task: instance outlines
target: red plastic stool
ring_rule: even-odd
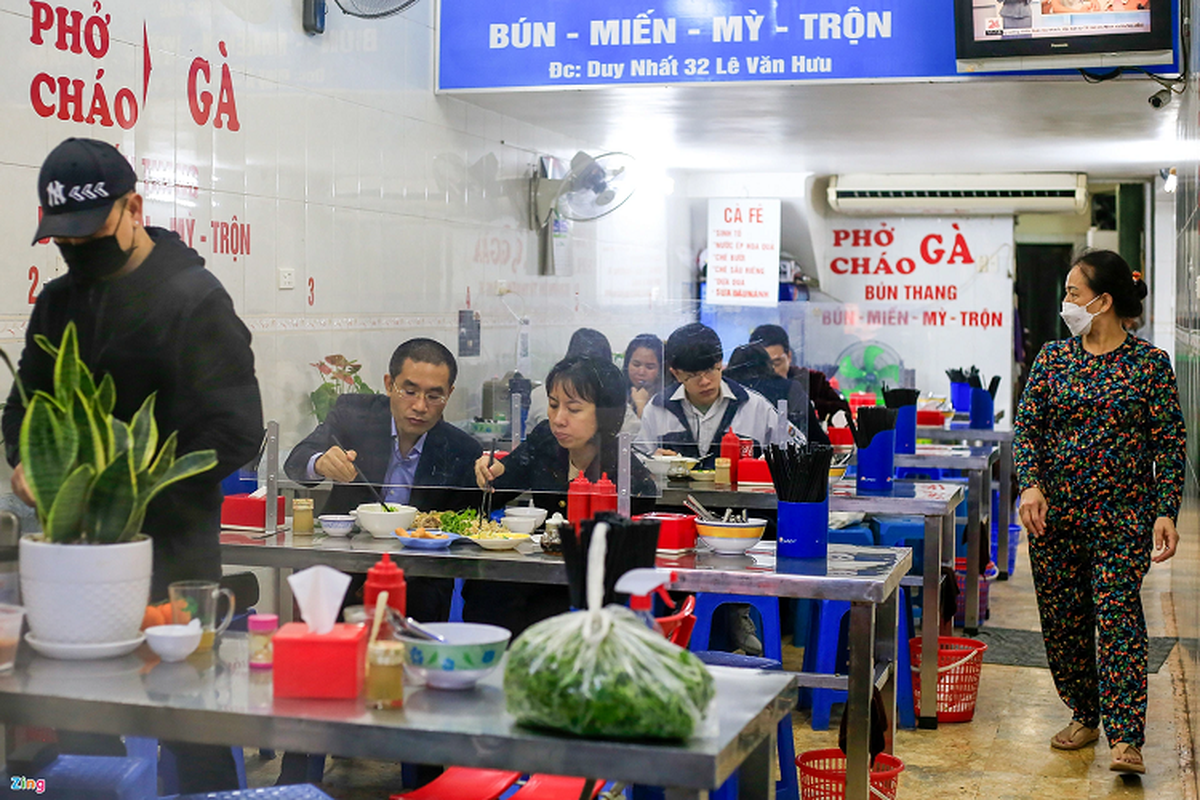
[[[581,796],[588,779],[553,775],[536,774],[531,776],[519,790],[510,796],[508,800],[578,800]],[[595,798],[603,787],[604,781],[596,780],[594,784],[591,797]]]
[[[520,778],[521,773],[517,772],[459,767],[450,767],[428,784],[410,792],[394,794],[390,796],[390,800],[495,800]]]
[[[695,602],[695,596],[689,596],[684,601],[677,612],[668,616],[655,618],[663,632],[664,636],[670,641],[680,647],[687,648],[690,637],[696,621],[694,614]]]

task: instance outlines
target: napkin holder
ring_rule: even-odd
[[[279,698],[352,699],[359,697],[363,689],[367,642],[367,626],[337,623],[328,634],[312,633],[306,623],[293,622],[283,625],[272,638],[274,697]]]
[[[255,498],[245,494],[234,494],[225,496],[221,510],[221,527],[228,529],[266,531],[266,499],[262,497]],[[277,529],[285,529],[285,501],[283,496],[277,496]]]

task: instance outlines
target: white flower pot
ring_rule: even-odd
[[[149,598],[153,559],[152,541],[144,534],[127,543],[98,545],[49,543],[42,541],[41,533],[22,537],[19,543],[19,567],[22,596],[33,637],[42,642],[74,644],[101,644],[128,641],[137,637]]]

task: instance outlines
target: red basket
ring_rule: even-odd
[[[846,759],[842,749],[832,748],[805,752],[796,758],[795,763],[799,770],[801,800],[840,800],[845,797],[846,773]],[[904,769],[904,764],[896,757],[886,753],[880,753],[876,757],[870,776],[870,800],[894,800],[897,791],[898,777]]]
[[[955,625],[962,628],[965,624],[966,583],[967,560],[963,558],[955,558],[955,573],[958,590],[956,605]],[[989,561],[987,569],[979,578],[979,604],[978,608],[980,624],[989,617],[990,581],[997,573],[995,565]]]
[[[968,722],[973,718],[977,700],[982,659],[982,654],[987,648],[986,644],[974,639],[954,637],[938,637],[937,718],[939,722]],[[920,672],[922,653],[922,643],[920,638],[912,638],[909,642],[912,670],[913,697],[916,708],[920,708],[921,689]]]

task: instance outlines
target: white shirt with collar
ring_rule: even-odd
[[[681,383],[669,399],[681,401],[688,429],[697,442],[700,456],[705,458],[710,452],[709,444],[720,439],[716,435],[729,403],[734,401],[735,395],[726,381],[722,380],[720,397],[705,411],[701,411],[687,398],[685,388]],[[738,435],[751,438],[760,445],[766,442],[778,423],[778,412],[765,397],[743,386],[749,398],[738,409],[731,423],[733,429]],[[672,412],[652,401],[643,411],[641,430],[636,440],[644,449],[652,450],[660,446],[664,435],[682,430],[679,420]]]

